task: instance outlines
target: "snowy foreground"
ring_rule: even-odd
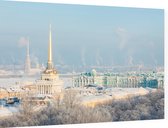
[[[107,88],[100,91],[99,91],[94,88],[73,88],[73,90],[77,90],[79,93],[81,98],[80,103],[85,106],[89,107],[93,107],[96,105],[102,103],[110,101],[108,100],[117,99],[115,100],[126,98],[133,96],[144,95],[148,94],[148,93],[156,91],[156,89],[146,88]],[[1,78],[0,81],[0,87],[4,87],[8,88],[11,87],[15,87],[16,85],[21,86],[19,85],[33,84],[34,82],[37,78]],[[1,104],[0,107],[0,118],[3,117],[13,115],[11,114],[17,112],[19,107],[17,105],[15,106],[9,106],[7,107]],[[72,80],[69,76],[69,78],[65,78],[65,77],[61,79],[64,81],[65,88],[68,87],[70,87],[72,84]]]
[[[125,99],[129,97],[144,95],[148,94],[149,93],[157,91],[155,90],[157,89],[145,88],[110,88],[104,93],[102,93],[94,95],[89,95],[83,96],[82,100],[82,104],[84,104],[84,105],[89,107],[93,107],[98,104],[102,103],[107,102],[110,100],[114,100]]]
[[[134,96],[145,95],[151,92],[157,91],[155,90],[157,89],[143,88],[108,88],[108,90],[104,91],[107,93],[101,93],[91,94],[81,93],[80,95],[81,99],[80,103],[85,106],[90,107],[94,107],[95,105],[107,102],[110,100],[114,99],[117,100],[126,98]],[[19,107],[17,106],[11,106],[6,107],[0,106],[0,117],[4,117],[12,115],[12,113],[13,113],[17,112]],[[82,89],[80,88],[76,89],[78,90],[78,91]]]

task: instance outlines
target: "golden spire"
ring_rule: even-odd
[[[49,37],[48,51],[48,62],[47,67],[48,69],[52,69],[53,68],[52,63],[52,41],[51,28],[51,24],[50,24]]]

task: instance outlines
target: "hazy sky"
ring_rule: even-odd
[[[52,24],[53,48],[53,58],[55,64],[80,65],[129,65],[142,64],[146,66],[163,66],[164,62],[164,11],[160,9],[147,9],[116,7],[112,7],[77,5],[56,4],[36,3],[14,2],[0,2],[0,64],[24,63],[26,54],[24,42],[25,38],[29,38],[30,42],[30,53],[32,61],[38,61],[45,64],[47,60],[47,51],[48,41],[49,23]]]

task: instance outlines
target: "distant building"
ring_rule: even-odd
[[[113,74],[107,73],[103,75],[97,75],[97,74],[96,70],[93,70],[89,73],[83,73],[80,75],[76,77],[73,77],[73,86],[76,87],[83,87],[90,84],[95,84],[101,86],[107,87],[111,87],[116,88],[116,87],[121,88],[137,88],[142,87],[159,88],[163,88],[163,75],[159,76],[159,74],[156,78],[156,76],[148,76],[148,74],[144,75],[145,74]]]
[[[9,94],[8,93],[7,89],[3,88],[0,87],[0,99],[2,99],[6,97],[8,97]]]
[[[21,98],[21,97],[25,96],[25,95],[27,92],[21,88],[4,88],[0,87],[0,99],[11,97],[17,97]]]
[[[163,78],[164,77],[158,79],[158,88],[162,88],[163,90],[164,86],[164,82]]]
[[[50,95],[54,94],[59,93],[62,91],[63,87],[63,81],[59,79],[59,75],[57,71],[53,66],[52,57],[52,45],[51,30],[51,26],[50,24],[49,38],[48,55],[48,60],[46,69],[45,69],[41,75],[41,79],[40,80],[36,80],[36,86],[38,95],[39,94],[46,95]]]

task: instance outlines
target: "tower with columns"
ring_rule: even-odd
[[[38,94],[47,95],[51,95],[56,93],[60,93],[63,89],[63,81],[59,79],[59,75],[57,71],[54,67],[53,65],[52,54],[52,39],[51,26],[50,24],[49,34],[48,51],[48,60],[46,69],[42,72],[40,80],[36,80],[36,85],[38,93]]]

